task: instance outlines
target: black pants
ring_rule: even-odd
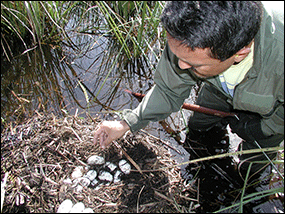
[[[228,98],[214,87],[207,83],[205,83],[200,90],[197,99],[196,104],[201,106],[210,108],[222,111],[229,112],[233,111],[233,106],[229,103],[227,101]],[[191,132],[196,133],[200,131],[207,131],[215,127],[225,128],[226,125],[222,122],[222,118],[217,116],[204,114],[199,112],[195,112],[190,118],[188,124],[190,137],[191,139]],[[250,162],[267,160],[263,153],[253,153],[239,156],[240,162],[240,166],[243,170],[247,170]],[[284,135],[277,134],[266,138],[267,139],[258,140],[258,144],[263,148],[270,147],[274,147],[278,146],[284,139]],[[243,141],[240,146],[240,150],[258,149],[258,147],[254,141]],[[251,169],[252,172],[256,172],[264,166],[260,164],[253,164]],[[267,153],[270,159],[276,158],[276,152],[272,153]]]

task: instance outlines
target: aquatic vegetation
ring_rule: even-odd
[[[57,43],[60,39],[60,34],[66,35],[64,28],[70,15],[69,13],[78,2],[46,1],[1,1],[1,37],[3,41],[1,45],[7,59],[10,61],[14,54],[11,46],[15,41],[19,40],[25,49],[21,54],[27,54],[29,60],[29,52],[37,48],[41,48],[41,44]]]
[[[69,112],[65,106],[71,101],[82,110],[88,109],[91,115],[90,109],[100,107],[104,109],[114,110],[111,105],[115,98],[121,84],[135,85],[138,77],[141,81],[150,80],[154,71],[165,42],[165,33],[159,25],[159,16],[163,7],[164,2],[124,1],[100,1],[96,2],[84,1],[63,2],[53,1],[18,2],[4,1],[1,5],[1,28],[2,46],[1,67],[3,71],[1,93],[2,97],[1,108],[5,114],[1,114],[2,120],[8,123],[12,117],[16,121],[21,119],[22,115],[28,115],[28,111],[53,109],[58,114],[65,114]],[[85,98],[85,103],[81,99],[81,97]]]

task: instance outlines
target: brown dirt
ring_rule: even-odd
[[[95,213],[105,213],[116,212],[120,213],[147,212],[157,213],[184,212],[194,211],[194,207],[198,204],[196,198],[189,198],[197,193],[190,186],[186,188],[180,175],[180,170],[162,142],[145,133],[135,134],[127,133],[118,143],[122,149],[113,144],[109,149],[103,151],[92,142],[94,131],[100,120],[96,119],[84,119],[74,116],[58,118],[53,115],[46,115],[37,113],[34,117],[27,119],[25,123],[8,127],[1,132],[1,180],[8,175],[6,184],[0,186],[5,188],[5,192],[2,213],[22,212],[37,213],[56,212],[61,202],[67,199],[71,199],[73,203],[82,202],[88,207],[92,208]],[[86,187],[80,192],[63,183],[64,179],[71,178],[71,173],[76,166],[86,166],[88,157],[95,154],[103,155],[107,161],[115,162],[122,158],[127,158],[125,153],[136,163],[132,165],[132,170],[130,174],[123,177],[121,183],[105,185],[98,189]],[[142,170],[142,174],[138,172],[138,167]]]

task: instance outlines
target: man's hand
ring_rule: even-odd
[[[94,138],[94,142],[95,144],[99,143],[101,148],[104,149],[108,147],[110,147],[109,146],[113,140],[115,140],[121,137],[130,129],[126,122],[124,121],[103,121],[99,126],[99,127],[95,132]]]

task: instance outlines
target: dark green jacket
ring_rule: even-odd
[[[260,29],[254,39],[254,60],[252,68],[248,71],[242,82],[236,86],[233,98],[227,94],[223,90],[218,76],[208,79],[207,82],[213,85],[228,97],[228,102],[232,104],[234,109],[256,112],[262,116],[261,127],[265,135],[280,134],[284,134],[284,11],[284,7],[280,8],[270,8],[265,4],[263,18]],[[167,117],[173,112],[179,111],[185,99],[189,97],[190,91],[192,87],[196,82],[191,77],[188,70],[181,70],[178,65],[178,59],[170,50],[167,44],[157,66],[154,78],[155,84],[135,110],[125,109],[122,114],[123,118],[128,124],[133,132],[145,127],[149,121],[158,121]]]

